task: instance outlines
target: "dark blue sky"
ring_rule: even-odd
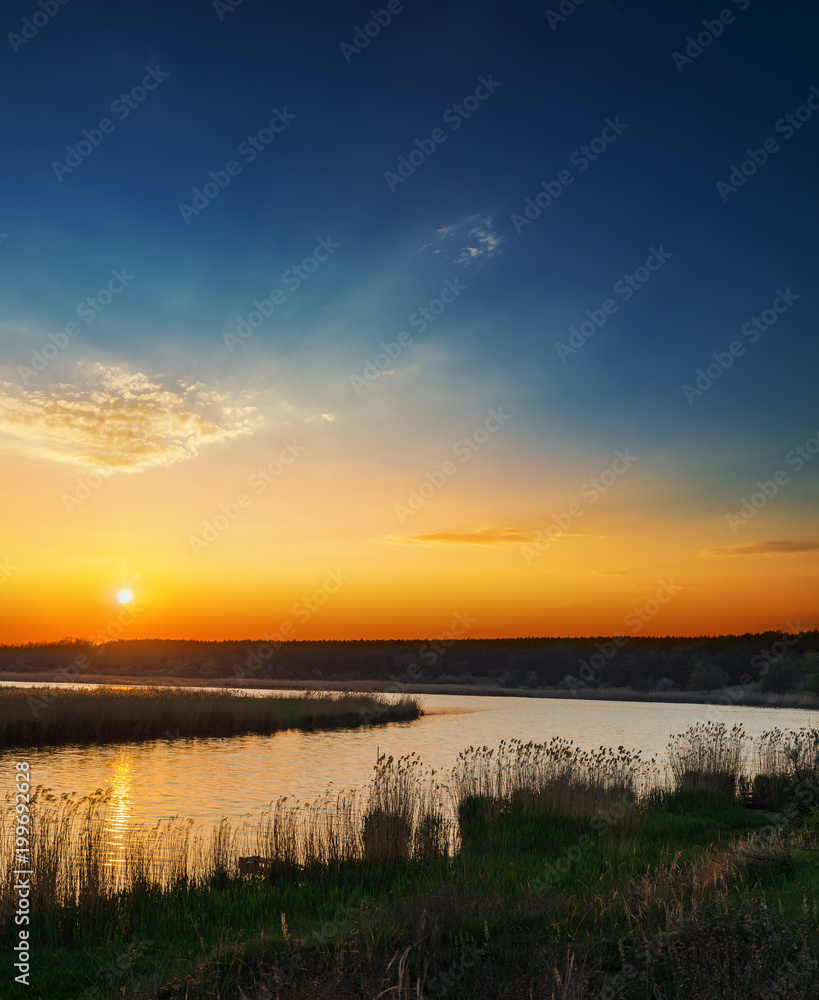
[[[326,412],[351,428],[340,446],[364,454],[371,440],[359,428],[370,417],[397,434],[395,449],[381,438],[371,458],[391,466],[399,451],[422,455],[423,440],[500,393],[516,406],[514,441],[537,468],[588,455],[588,470],[625,441],[663,458],[656,475],[667,485],[659,506],[721,520],[749,486],[819,428],[816,400],[819,109],[788,136],[780,119],[819,97],[816,10],[808,4],[765,5],[757,0],[649,4],[615,0],[586,0],[558,23],[545,3],[405,3],[358,54],[341,51],[383,6],[349,2],[284,6],[246,0],[221,16],[207,0],[119,5],[96,0],[42,1],[56,12],[25,45],[13,36],[43,7],[27,0],[4,5],[0,89],[5,151],[0,223],[4,275],[0,329],[5,390],[13,398],[33,351],[120,267],[135,275],[132,283],[32,385],[75,384],[80,366],[98,362],[173,380],[200,381],[230,395],[273,387],[300,412]],[[388,397],[355,393],[349,379],[456,275],[469,289],[413,342],[420,353],[395,367]],[[798,298],[709,390],[689,404],[682,387],[741,335],[739,330],[789,288]],[[313,250],[319,237],[339,245],[247,342],[230,351],[222,339]],[[555,346],[609,298],[618,309],[580,349],[562,359]],[[779,146],[741,187],[724,197],[716,186],[771,137]],[[627,302],[613,290],[617,281],[644,265],[654,247],[671,256]],[[530,200],[568,169],[573,180],[529,226],[514,225]],[[197,216],[179,210],[233,159],[240,169]],[[275,109],[292,117],[250,163],[239,146],[268,126]],[[605,132],[607,118],[627,126],[585,170],[576,151]],[[808,513],[817,473],[811,467],[790,495],[794,518]],[[401,184],[384,180],[418,145],[434,149]],[[101,139],[70,173],[60,168],[85,131]],[[481,77],[496,82],[466,118],[450,110],[476,91]],[[673,58],[703,31],[711,42],[680,69]],[[136,105],[124,115],[119,95],[133,92]],[[435,128],[446,140],[429,146]]]

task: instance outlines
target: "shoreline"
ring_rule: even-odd
[[[393,681],[363,680],[340,681],[251,679],[113,675],[81,675],[68,682],[60,671],[41,672],[2,672],[0,681],[23,682],[35,685],[94,684],[105,686],[221,688],[237,689],[350,692],[421,695],[429,694],[487,697],[518,697],[560,700],[587,700],[644,703],[708,705],[769,708],[794,708],[819,711],[819,696],[808,693],[775,694],[740,690],[732,686],[718,691],[688,691],[642,692],[627,688],[589,689],[581,691],[569,691],[558,688],[501,688],[486,684],[399,684]]]

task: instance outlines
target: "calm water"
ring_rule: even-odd
[[[359,788],[369,781],[378,750],[398,757],[415,751],[423,762],[442,769],[451,768],[460,750],[472,745],[495,747],[503,739],[544,742],[554,736],[567,737],[585,749],[607,746],[643,750],[643,756],[663,758],[668,737],[699,721],[718,720],[730,725],[741,722],[750,736],[774,727],[795,729],[818,722],[817,713],[797,710],[523,698],[429,695],[422,699],[428,714],[417,721],[370,728],[316,732],[287,731],[269,736],[250,735],[218,739],[162,740],[121,745],[32,748],[0,754],[0,790],[9,790],[15,760],[29,760],[33,783],[47,786],[58,792],[90,793],[99,788],[113,788],[120,824],[153,822],[176,815],[207,824],[224,816],[234,818],[263,809],[270,801],[284,794],[310,800],[329,788]]]

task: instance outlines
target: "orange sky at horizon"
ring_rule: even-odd
[[[776,509],[765,510],[765,534],[752,521],[733,534],[722,517],[695,508],[668,512],[668,480],[660,486],[655,464],[636,462],[590,487],[584,468],[610,469],[612,454],[565,461],[558,481],[549,484],[550,470],[532,475],[530,456],[521,440],[490,441],[472,465],[462,464],[412,513],[407,500],[437,467],[435,458],[409,475],[399,467],[373,466],[337,452],[331,423],[288,452],[291,435],[271,436],[262,447],[220,445],[181,465],[103,476],[67,463],[24,454],[5,454],[0,461],[4,482],[26,481],[25,501],[8,490],[0,500],[0,517],[16,531],[0,555],[6,567],[1,587],[0,642],[54,641],[69,636],[97,639],[140,638],[245,639],[281,632],[294,639],[433,638],[447,630],[456,612],[473,620],[464,637],[729,634],[817,627],[816,565],[812,551],[780,551],[769,540],[797,535],[806,515],[797,491]],[[134,590],[134,604],[122,607],[114,596],[122,586]],[[256,473],[267,466],[276,473],[268,483]]]

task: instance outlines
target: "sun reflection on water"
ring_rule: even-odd
[[[123,866],[126,860],[128,834],[133,806],[132,786],[133,776],[133,764],[130,751],[122,749],[112,764],[112,773],[108,783],[111,790],[110,802],[105,830],[108,843],[108,864],[114,866]]]

